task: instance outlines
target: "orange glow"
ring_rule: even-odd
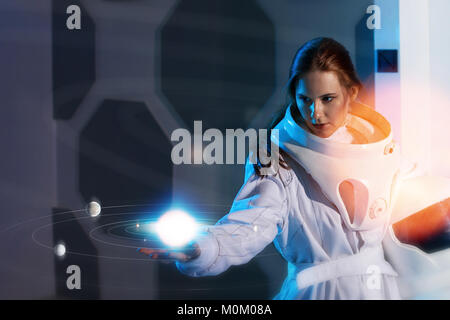
[[[450,210],[450,198],[430,206],[400,221],[393,225],[394,232],[399,240],[404,243],[415,244],[422,242],[444,231],[449,226]]]

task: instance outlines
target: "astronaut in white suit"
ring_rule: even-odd
[[[281,150],[279,157],[284,164],[273,169],[274,174],[261,176],[257,166],[247,162],[245,169],[245,180],[233,203],[230,212],[195,240],[195,254],[179,256],[176,265],[182,273],[195,277],[221,274],[231,266],[246,263],[272,242],[280,253],[288,262],[288,275],[275,299],[399,299],[416,297],[418,286],[415,280],[440,269],[425,253],[414,247],[402,244],[395,237],[391,225],[402,219],[450,196],[450,184],[447,179],[417,178],[401,167],[399,147],[394,144],[390,123],[375,110],[356,101],[360,86],[347,51],[336,41],[326,38],[318,38],[310,41],[300,48],[292,64],[288,86],[291,102],[273,127],[271,139]],[[414,188],[427,188],[432,196],[410,198]]]
[[[260,178],[255,172],[254,166],[248,162],[246,166],[245,182],[236,197],[229,213],[197,240],[201,252],[200,256],[188,262],[177,262],[177,266],[180,271],[191,276],[219,275],[231,266],[246,263],[273,241],[280,254],[288,261],[288,275],[276,299],[391,299],[412,298],[417,294],[412,287],[414,278],[427,273],[435,272],[438,268],[425,253],[416,248],[399,243],[390,227],[398,218],[402,211],[393,204],[391,210],[386,209],[376,224],[360,230],[352,224],[348,225],[336,205],[331,202],[323,190],[327,185],[321,186],[296,159],[296,154],[287,151],[285,156],[290,168],[280,167],[276,175]],[[431,204],[443,199],[445,194],[439,180],[434,184],[425,182],[427,187],[433,187],[440,191],[427,201]],[[284,132],[279,136],[286,142],[290,137],[284,135],[291,116],[286,116],[277,127]],[[340,137],[333,136],[326,142],[333,143],[345,141],[345,133],[339,132]],[[402,172],[400,168],[395,168],[396,179],[401,179],[408,172]],[[360,104],[358,108],[376,115],[376,112]],[[392,147],[391,140],[384,140],[385,145]],[[413,213],[426,207],[419,205]],[[367,216],[369,221],[376,220],[369,217],[370,213],[368,208]],[[358,221],[355,215],[353,221],[355,225]],[[395,215],[388,211],[396,211]]]

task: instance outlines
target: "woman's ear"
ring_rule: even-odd
[[[355,101],[358,95],[359,91],[359,87],[357,86],[352,86],[349,91],[350,98],[352,102]]]

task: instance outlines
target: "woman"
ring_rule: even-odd
[[[382,241],[392,223],[390,199],[398,172],[398,158],[391,142],[390,125],[380,114],[355,101],[362,86],[347,51],[340,43],[328,38],[317,38],[306,43],[297,52],[293,60],[287,87],[289,102],[270,127],[278,130],[271,138],[280,147],[279,164],[274,175],[264,175],[261,164],[246,164],[245,182],[236,197],[229,213],[197,240],[191,251],[175,252],[147,249],[140,250],[154,258],[168,257],[175,259],[179,271],[192,276],[217,275],[232,266],[246,263],[273,241],[277,249],[289,263],[289,272],[280,292],[274,299],[397,299],[401,298],[397,280],[398,273],[386,259]],[[358,149],[362,144],[378,151],[382,143],[382,157],[370,159],[386,165],[382,173],[368,167],[359,157],[364,151]],[[374,181],[367,189],[359,179],[346,179],[346,175],[360,172],[360,179]]]

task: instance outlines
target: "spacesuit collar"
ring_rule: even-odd
[[[367,137],[370,142],[365,144],[352,144],[335,141],[319,137],[306,130],[293,119],[291,110],[292,105],[287,108],[284,118],[280,122],[275,128],[279,130],[279,138],[272,134],[272,140],[283,148],[283,143],[288,142],[293,143],[305,148],[330,156],[337,157],[366,157],[368,152],[380,153],[384,153],[386,148],[392,141],[392,133],[390,123],[380,114],[373,109],[361,103],[353,102],[351,110],[349,114],[350,120],[349,125],[358,132]],[[363,123],[370,123],[373,128],[368,128]]]
[[[272,131],[271,140],[275,143],[305,169],[319,185],[326,196],[338,209],[348,227],[354,230],[370,230],[385,226],[389,218],[392,207],[392,190],[399,164],[399,151],[394,148],[390,124],[383,116],[369,107],[355,102],[351,109],[349,128],[365,136],[370,143],[344,143],[316,136],[307,131],[294,120],[291,113],[291,107],[288,107],[285,116]],[[350,183],[352,189],[347,189]]]

